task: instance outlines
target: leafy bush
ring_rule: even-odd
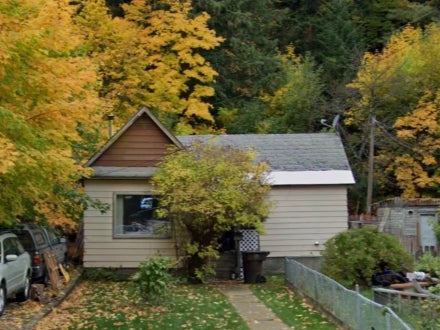
[[[325,244],[326,249],[322,253],[324,259],[322,271],[327,275],[344,285],[349,286],[357,284],[365,287],[371,285],[371,277],[379,270],[378,267],[379,262],[386,262],[389,269],[396,272],[401,270],[404,267],[412,270],[413,259],[396,238],[387,234],[378,232],[377,228],[369,227],[356,228],[336,235]]]
[[[134,274],[131,278],[134,284],[135,288],[143,299],[148,302],[155,305],[159,304],[166,300],[173,280],[171,270],[174,264],[171,259],[163,257],[155,257],[150,259],[146,262],[140,263],[139,267],[139,271]]]
[[[440,329],[440,305],[436,299],[425,299],[421,301],[422,322],[421,324],[423,329]],[[440,275],[440,257],[435,257],[429,253],[425,253],[417,262],[415,266],[415,270],[421,271],[428,272],[433,279],[433,280],[438,282]],[[433,294],[440,295],[440,284],[428,287]]]
[[[173,224],[173,234],[179,253],[186,258],[189,280],[196,282],[206,282],[215,271],[208,262],[219,258],[218,241],[225,232],[238,228],[254,228],[262,233],[264,228],[262,222],[268,215],[272,203],[266,197],[271,187],[267,178],[268,164],[264,162],[257,163],[255,152],[249,150],[243,151],[227,146],[216,145],[214,141],[206,144],[196,142],[184,150],[176,150],[172,149],[159,165],[158,170],[152,179],[155,194],[161,197],[157,211],[159,216],[167,217]]]
[[[429,272],[432,277],[440,277],[440,257],[436,257],[432,255],[429,253],[425,253],[417,262],[415,268],[416,270],[420,271]]]

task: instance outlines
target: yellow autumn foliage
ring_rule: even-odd
[[[101,121],[101,102],[96,88],[99,84],[99,78],[94,63],[80,50],[84,42],[79,31],[71,20],[77,9],[69,0],[5,0],[0,3],[0,155],[0,179],[1,185],[0,224],[12,223],[17,218],[24,220],[51,220],[54,225],[75,224],[67,212],[75,203],[65,195],[68,190],[73,191],[79,178],[87,173],[73,158],[72,143],[79,144],[83,141],[77,130],[79,123],[93,130],[97,122]]]
[[[361,97],[353,107],[347,111],[345,122],[348,125],[357,125],[367,120],[372,111],[379,112],[381,103],[392,101],[393,95],[390,91],[393,87],[397,72],[405,65],[408,57],[408,53],[416,42],[421,38],[422,34],[420,30],[409,26],[400,33],[393,35],[382,52],[367,52],[362,59],[361,65],[356,78],[346,86],[356,90],[360,93]]]
[[[391,165],[394,169],[395,174],[404,197],[420,197],[424,189],[428,187],[432,188],[440,183],[440,173],[431,169],[438,166],[438,160],[434,155],[440,151],[440,125],[439,121],[440,111],[440,91],[434,95],[430,92],[427,92],[413,111],[407,115],[398,119],[395,124],[397,131],[397,136],[405,141],[410,142],[413,147],[412,153],[402,157],[397,157]]]
[[[376,131],[375,145],[376,149],[376,179],[383,187],[393,179],[389,180],[383,176],[385,170],[393,176],[404,197],[432,196],[438,190],[439,176],[437,169],[439,160],[438,154],[440,147],[439,105],[440,77],[440,64],[437,57],[440,52],[440,27],[433,24],[422,29],[409,26],[392,36],[382,52],[366,53],[357,76],[349,86],[357,91],[360,96],[346,114],[345,123],[352,126],[360,131],[369,126],[368,119],[374,115],[380,126]],[[395,137],[390,136],[394,129]]]
[[[0,174],[4,174],[7,173],[8,169],[12,167],[13,166],[18,155],[18,152],[13,143],[10,142],[8,138],[3,137],[0,132],[0,160],[1,158],[0,165]]]
[[[161,1],[168,8],[157,9],[153,4],[140,0],[135,0],[123,5],[124,18],[113,18],[107,13],[104,0],[84,1],[84,8],[76,20],[88,44],[87,50],[102,74],[104,81],[101,91],[109,109],[116,115],[117,124],[121,124],[141,106],[147,106],[157,111],[157,116],[162,119],[171,113],[184,123],[193,117],[193,131],[197,131],[197,123],[204,127],[206,121],[213,125],[213,118],[210,112],[211,105],[204,100],[213,95],[214,89],[209,85],[217,74],[200,54],[200,50],[208,50],[219,45],[222,39],[216,36],[213,30],[208,29],[207,24],[209,17],[206,13],[192,17],[190,1]]]

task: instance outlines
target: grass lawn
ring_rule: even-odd
[[[287,325],[295,329],[312,329],[327,330],[338,329],[338,327],[320,313],[316,311],[302,298],[298,296],[289,288],[285,285],[284,276],[281,275],[277,276],[267,276],[267,283],[252,285],[252,290],[257,297],[267,306]]]
[[[164,306],[154,307],[147,305],[129,289],[129,282],[93,282],[85,281],[79,285],[69,297],[56,309],[39,323],[36,328],[41,330],[54,329],[184,329],[249,329],[245,323],[221,293],[213,287],[198,285],[180,285],[173,289],[170,299]]]
[[[190,329],[228,329],[240,330],[249,329],[244,321],[230,304],[225,296],[214,285],[176,285],[173,289],[169,298],[162,306],[152,306],[147,304],[132,290],[130,282],[92,281],[84,281],[76,287],[63,303],[37,324],[35,330],[64,329]],[[295,329],[338,329],[331,322],[315,311],[300,298],[284,285],[284,276],[268,277],[268,282],[264,284],[251,285],[252,291],[288,325]]]

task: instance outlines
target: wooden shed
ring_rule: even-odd
[[[347,187],[355,182],[348,163],[340,137],[335,133],[297,134],[266,134],[203,136],[173,136],[146,108],[142,108],[88,161],[87,166],[94,170],[93,176],[83,181],[86,193],[111,206],[106,214],[94,209],[87,209],[84,215],[84,267],[134,268],[152,256],[176,256],[174,243],[166,231],[167,219],[155,219],[151,210],[157,202],[148,180],[154,172],[156,163],[164,156],[169,145],[175,145],[182,148],[198,139],[206,141],[214,139],[219,143],[238,148],[253,147],[261,159],[267,161],[272,169],[271,175],[272,189],[269,196],[275,203],[265,224],[266,234],[256,238],[258,242],[250,248],[270,251],[269,258],[300,257],[319,257],[324,243],[334,235],[347,229],[348,208],[347,203]]]
[[[440,204],[440,199],[436,198],[418,198],[408,199],[394,198],[375,204],[377,216],[377,225],[380,231],[390,234],[398,238],[410,253],[416,257],[428,252],[438,256],[439,246],[433,228],[433,221],[438,223],[439,219],[438,215]]]

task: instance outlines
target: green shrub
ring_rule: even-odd
[[[422,323],[422,329],[440,329],[440,305],[436,299],[425,299],[421,301]],[[417,262],[415,266],[415,270],[421,271],[428,272],[435,282],[440,278],[440,257],[435,257],[429,253],[425,253]],[[440,284],[428,287],[433,294],[440,295]]]
[[[163,257],[154,257],[145,262],[139,264],[139,271],[134,274],[131,278],[132,281],[136,290],[143,299],[148,302],[155,305],[162,303],[167,299],[169,291],[173,281],[173,277],[171,273],[171,270],[175,263],[171,259]]]
[[[415,268],[416,270],[420,271],[429,272],[432,277],[440,277],[440,257],[436,257],[432,255],[429,253],[425,253],[417,262]]]
[[[379,262],[384,261],[389,269],[396,272],[403,268],[412,269],[413,259],[396,238],[387,234],[378,232],[377,228],[369,227],[356,228],[336,235],[325,244],[326,249],[322,253],[324,259],[322,271],[328,276],[347,286],[358,284],[364,287],[371,285],[371,277],[379,270],[378,267]]]

